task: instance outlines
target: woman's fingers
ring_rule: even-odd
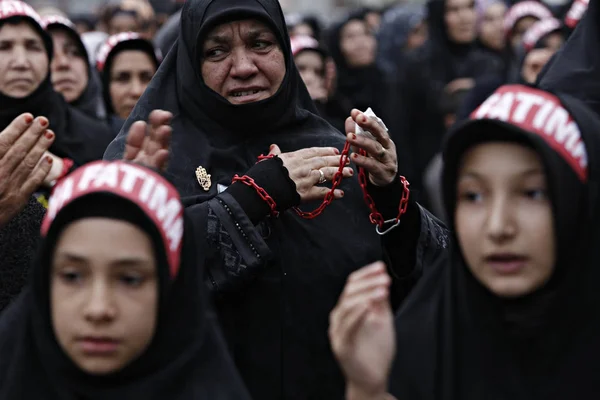
[[[54,141],[55,135],[52,131],[46,130],[44,134],[39,137],[37,141],[22,160],[12,174],[13,178],[18,182],[25,182],[32,173],[39,165],[41,160],[45,153],[50,147]]]
[[[42,184],[44,180],[49,173],[51,169],[53,162],[52,157],[48,156],[44,156],[39,162],[23,183],[21,187],[21,192],[24,196],[28,197],[36,191]]]
[[[36,143],[44,144],[48,138],[43,136],[46,134],[49,123],[47,119],[43,117],[38,117],[33,123],[11,146],[3,158],[3,167],[6,167],[5,171],[11,173],[16,169],[21,167],[29,151],[36,146]],[[37,163],[37,159],[34,163],[30,162],[27,166],[28,169],[27,174],[34,168]],[[54,138],[54,134],[51,133],[52,139]]]
[[[324,168],[320,168],[326,181],[332,181],[339,170],[339,167],[326,167]],[[353,169],[349,167],[345,167],[342,171],[342,178],[346,178],[350,177],[354,175],[354,171]],[[320,178],[320,173],[318,177]]]
[[[385,162],[385,157],[389,154],[391,154],[391,150],[384,148],[382,144],[372,139],[361,135],[351,133],[347,135],[347,139],[354,148],[360,148],[365,150],[372,157],[376,159],[381,162]]]
[[[329,334],[331,339],[333,350],[338,358],[344,358],[346,350],[351,343],[354,337],[356,332],[368,314],[370,308],[368,302],[364,302],[359,304],[348,312],[342,313],[341,309],[334,311],[331,316]]]
[[[25,113],[14,119],[0,134],[0,158],[4,157],[5,154],[9,151],[12,146],[18,139],[32,124],[34,120],[33,116],[29,113]]]
[[[305,202],[320,200],[324,199],[327,194],[332,189],[325,187],[315,186],[303,193],[300,193],[302,201]],[[337,199],[343,198],[344,194],[343,190],[337,189],[334,192],[334,198]]]
[[[146,130],[147,126],[146,122],[142,121],[135,121],[130,128],[127,136],[126,141],[124,156],[124,160],[129,161],[133,161],[138,155],[143,147],[146,136]]]
[[[360,111],[354,108],[351,112],[351,116],[354,121],[364,130],[370,132],[385,149],[390,149],[393,144],[387,131],[375,118],[370,118]]]

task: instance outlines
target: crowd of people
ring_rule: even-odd
[[[69,16],[55,9],[35,9],[20,0],[0,0],[0,400],[148,399],[373,400],[558,399],[600,396],[595,359],[600,355],[600,301],[597,288],[600,234],[600,97],[597,45],[600,41],[600,4],[586,1],[429,0],[426,4],[399,3],[382,10],[362,8],[331,22],[309,15],[285,14],[277,0],[189,0],[174,6],[172,16],[158,16],[146,0],[127,0],[104,8],[95,17]]]

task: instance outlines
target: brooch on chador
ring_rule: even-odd
[[[211,180],[211,176],[204,167],[200,166],[199,165],[195,172],[197,180],[200,185],[204,190],[205,191],[209,191],[210,189],[212,184]]]

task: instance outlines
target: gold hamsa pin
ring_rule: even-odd
[[[207,171],[204,167],[200,166],[199,165],[195,172],[198,182],[205,192],[210,190],[212,184],[211,179],[211,175],[207,173]]]

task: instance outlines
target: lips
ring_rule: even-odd
[[[526,256],[518,254],[512,253],[494,253],[496,254],[491,254],[485,257],[485,263],[497,272],[501,274],[513,274],[518,272],[524,268],[528,260]]]
[[[249,90],[247,91],[242,91],[232,92],[231,96],[234,97],[241,97],[250,96],[258,93],[261,90]]]
[[[78,339],[77,342],[83,352],[88,355],[106,356],[114,353],[117,351],[121,341],[115,338],[107,337],[93,337],[83,337]]]

